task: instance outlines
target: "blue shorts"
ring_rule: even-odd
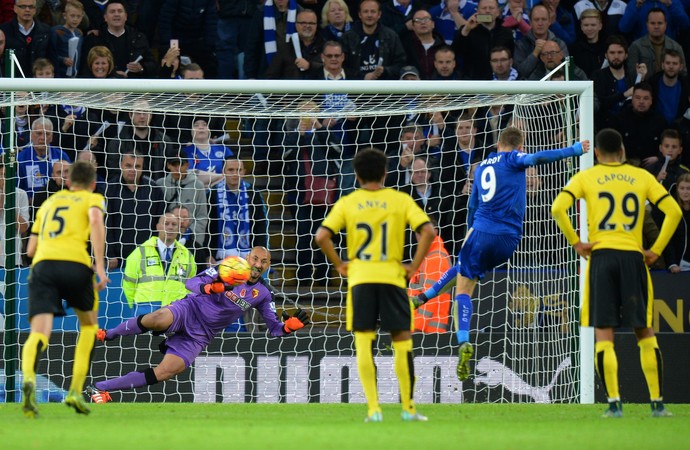
[[[517,248],[521,239],[520,235],[497,235],[471,229],[466,238],[460,252],[458,260],[459,270],[459,274],[469,279],[482,279],[487,272],[508,261]]]

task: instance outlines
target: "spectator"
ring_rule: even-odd
[[[612,35],[607,39],[606,58],[609,66],[597,70],[593,73],[594,91],[598,106],[595,112],[595,126],[597,130],[609,127],[612,116],[620,112],[626,102],[632,95],[634,85],[646,76],[646,67],[643,63],[638,68],[638,72],[629,72],[626,68],[627,44],[622,36]]]
[[[467,22],[458,32],[453,42],[453,47],[457,55],[461,57],[463,62],[463,75],[469,79],[476,80],[491,80],[491,67],[489,62],[491,49],[497,46],[504,46],[512,51],[514,47],[514,42],[511,30],[502,26],[502,21],[496,0],[479,0],[477,13],[470,17]],[[477,20],[486,18],[491,18],[484,23]]]
[[[108,268],[113,269],[121,266],[126,258],[136,247],[144,242],[156,228],[158,221],[164,210],[164,205],[162,193],[159,187],[155,185],[151,179],[143,174],[145,156],[132,151],[120,154],[120,168],[119,173],[108,180],[105,195],[107,201],[106,232]]]
[[[100,168],[96,155],[90,150],[82,150],[77,153],[77,160],[81,160],[91,162],[97,169],[96,183],[96,187],[94,191],[102,195],[105,193],[106,181],[103,176],[98,173]]]
[[[690,104],[688,101],[690,94],[690,86],[687,75],[683,74],[684,67],[682,63],[682,55],[678,52],[672,49],[665,49],[663,57],[662,70],[651,77],[649,81],[653,89],[654,98],[656,99],[655,106],[657,110],[665,119],[667,124],[671,124],[680,119]]]
[[[666,127],[665,119],[653,107],[653,87],[648,83],[642,82],[634,85],[631,104],[624,107],[620,113],[614,116],[611,123],[613,128],[620,132],[623,138],[627,162],[639,166],[645,159],[656,156],[656,150],[659,146],[659,136]]]
[[[198,180],[196,174],[188,170],[190,166],[188,156],[184,150],[180,150],[179,153],[169,152],[166,161],[167,175],[155,182],[161,188],[164,200],[169,209],[179,204],[187,209],[191,223],[190,226],[192,234],[190,240],[202,247],[207,243],[208,217],[209,204],[204,184]]]
[[[410,184],[412,173],[412,164],[415,158],[420,157],[427,159],[429,157],[426,139],[421,128],[417,126],[407,126],[401,129],[399,140],[395,149],[387,149],[388,163],[388,168],[385,182],[386,186],[401,189]]]
[[[509,81],[513,81],[519,79],[519,73],[513,66],[512,52],[508,47],[498,46],[491,49],[490,54],[490,62],[492,73],[492,80]]]
[[[84,16],[84,6],[77,0],[67,0],[64,9],[63,16],[65,21],[64,25],[56,25],[51,29],[50,40],[50,50],[53,63],[56,69],[56,77],[61,78],[74,78],[78,76],[79,69],[82,65],[81,58],[84,37],[82,31],[78,28]]]
[[[668,266],[668,270],[672,273],[686,272],[690,270],[690,174],[686,173],[678,176],[675,197],[683,213],[682,218],[669,244],[664,251],[664,258]]]
[[[264,78],[265,71],[272,58],[277,54],[286,51],[287,44],[286,37],[286,30],[288,26],[288,10],[289,0],[273,0],[271,5],[266,4],[254,14],[247,36],[244,61],[244,74],[249,79]],[[296,10],[300,11],[302,8],[298,6]]]
[[[180,50],[178,46],[171,46],[165,53],[161,60],[159,72],[159,78],[163,79],[172,78],[180,78],[178,74],[179,69],[181,64],[180,57]]]
[[[649,32],[649,13],[652,11],[660,11],[664,16],[669,18],[668,25],[664,32],[670,39],[676,39],[678,33],[690,27],[690,20],[685,11],[683,2],[679,0],[651,1],[640,0],[630,0],[627,4],[625,12],[619,23],[619,28],[621,32],[631,35],[634,40],[642,37]],[[645,27],[645,18],[647,22],[647,27]]]
[[[194,231],[192,227],[192,219],[188,208],[178,204],[168,210],[178,218],[180,227],[180,237],[178,241],[194,254],[194,259],[197,265],[197,274],[204,270],[210,266],[211,255],[208,245],[196,241]],[[204,218],[208,221],[208,215]]]
[[[555,41],[560,48],[563,57],[568,56],[568,52],[567,45],[550,30],[550,16],[549,9],[542,4],[536,4],[530,12],[530,18],[531,30],[521,39],[516,43],[513,57],[515,65],[519,73],[522,77],[527,78],[531,75],[540,63],[540,56],[544,44],[548,41]]]
[[[408,291],[410,297],[415,296],[425,291],[434,285],[446,271],[450,269],[452,260],[444,245],[442,237],[437,235],[432,242],[428,252],[419,269],[410,280]],[[415,330],[427,333],[443,333],[450,330],[449,318],[452,301],[450,293],[445,293],[430,300],[416,309],[414,315],[414,322]],[[420,239],[420,235],[416,232],[416,238]]]
[[[208,124],[211,119],[204,117],[195,117],[193,120],[192,135],[192,142],[183,148],[189,158],[190,165],[190,169],[203,178],[203,183],[208,185],[211,178],[217,182],[222,178],[212,177],[213,174],[222,174],[225,161],[229,158],[235,156],[234,152],[229,148],[222,144],[216,144],[211,142],[211,132]]]
[[[159,43],[159,54],[164,54],[170,47],[171,39],[177,40],[182,55],[188,56],[193,61],[201,65],[205,70],[207,77],[213,79],[217,77],[216,45],[218,40],[218,14],[216,6],[216,0],[167,0],[162,3],[158,17]]]
[[[690,149],[690,108],[688,108],[681,117],[681,118],[676,121],[673,127],[677,129],[681,135],[682,143],[684,149]],[[681,156],[682,163],[690,168],[690,151],[685,151]]]
[[[45,58],[37,58],[32,65],[32,74],[34,78],[54,78],[55,74],[55,69],[53,63],[49,59]]]
[[[126,23],[128,16],[124,0],[109,0],[105,8],[104,15],[104,23],[99,30],[98,34],[87,34],[84,45],[85,51],[89,51],[95,46],[101,45],[107,47],[113,55],[115,72],[119,77],[130,78],[157,78],[157,66],[150,49],[148,40],[145,35]]]
[[[17,104],[14,108],[14,118],[15,116],[14,128],[16,135],[14,145],[18,148],[22,148],[29,145],[31,137],[31,117],[28,112],[29,110],[29,106],[24,104]],[[2,133],[3,144],[2,148],[9,148],[9,133]],[[2,127],[3,131],[9,122],[5,121],[8,123],[2,122]],[[20,98],[23,96],[19,95],[17,96]]]
[[[6,38],[4,31],[0,28],[0,60],[4,61],[5,59]],[[4,77],[5,75],[5,69],[4,64],[0,64],[0,77]]]
[[[514,42],[520,40],[530,29],[529,16],[527,13],[528,9],[526,4],[526,0],[509,0],[505,5],[502,12],[503,22],[503,27],[507,28],[512,30]]]
[[[80,73],[86,78],[96,78],[100,79],[111,78],[115,76],[114,69],[115,69],[115,65],[112,53],[106,46],[94,46],[89,51],[86,60],[86,68]]]
[[[593,10],[599,11],[602,24],[602,30],[600,38],[605,39],[611,35],[620,33],[619,26],[620,19],[623,17],[627,5],[625,1],[621,0],[578,0],[574,6],[574,11],[578,20],[582,22],[584,11]]]
[[[328,41],[324,43],[321,58],[323,63],[321,72],[315,71],[310,71],[311,79],[325,79],[329,80],[352,79],[354,74],[347,72],[343,65],[345,58],[341,44],[336,41]]]
[[[526,79],[533,80],[540,80],[557,68],[564,60],[563,52],[558,43],[554,41],[546,40],[539,55],[540,62],[529,75]],[[585,73],[578,66],[571,64],[568,69],[572,71],[571,80],[585,81],[589,79]]]
[[[52,166],[52,171],[45,190],[35,192],[32,200],[31,217],[32,223],[35,219],[35,215],[39,207],[43,204],[46,199],[56,192],[67,188],[66,182],[68,178],[71,164],[69,161],[63,160],[56,160]]]
[[[656,8],[650,10],[647,16],[647,29],[648,33],[632,42],[629,49],[629,56],[627,61],[628,71],[635,72],[637,64],[644,63],[650,76],[662,70],[664,50],[669,49],[676,50],[681,55],[682,71],[686,74],[684,53],[679,43],[666,35],[667,24],[666,15],[662,9]],[[632,0],[630,4],[634,6]]]
[[[543,0],[542,3],[546,6],[549,11],[549,19],[551,23],[549,28],[554,34],[568,45],[572,45],[576,41],[575,24],[575,20],[572,14],[564,7],[560,6],[560,0]]]
[[[26,191],[31,200],[35,193],[46,189],[48,184],[49,176],[52,172],[52,165],[57,161],[61,160],[72,161],[66,153],[57,147],[52,146],[53,136],[53,124],[49,119],[42,117],[38,117],[31,125],[31,144],[19,151],[17,158],[18,168],[19,187]]]
[[[268,246],[268,224],[265,205],[262,195],[249,183],[243,180],[245,173],[244,163],[239,159],[229,158],[225,161],[223,172],[225,178],[224,182],[217,184],[211,191],[210,202],[211,206],[210,219],[210,244],[213,254],[212,264],[228,256],[236,255],[246,257],[253,246]]]
[[[179,218],[171,213],[163,213],[158,221],[156,227],[157,235],[151,237],[136,248],[127,256],[123,272],[122,290],[135,317],[150,313],[179,299],[183,298],[188,292],[185,286],[186,281],[196,275],[196,266],[192,254],[183,244],[178,241],[180,230]]]
[[[377,0],[365,0],[360,3],[359,15],[360,21],[355,23],[351,30],[343,34],[342,43],[344,52],[346,56],[346,66],[355,73],[357,78],[362,78],[366,80],[385,79],[397,79],[401,68],[405,64],[406,54],[399,37],[393,30],[380,23],[381,15],[381,7]]]
[[[216,47],[216,54],[218,70],[218,79],[228,79],[245,78],[243,63],[247,38],[253,17],[257,12],[256,2],[252,0],[218,0],[218,22],[217,26],[218,40]]]
[[[308,71],[312,70],[319,72],[323,69],[323,64],[321,58],[323,43],[321,36],[317,32],[318,23],[316,14],[310,10],[302,10],[297,16],[296,27],[299,41],[300,55],[296,55],[295,43],[274,56],[266,71],[265,76],[268,79],[303,79],[307,78]],[[294,35],[290,39],[294,39]]]
[[[435,28],[443,38],[447,46],[451,45],[457,30],[461,29],[466,23],[467,19],[473,15],[477,9],[477,3],[472,0],[442,0],[439,4],[430,8],[429,12],[434,20]]]
[[[14,221],[16,234],[15,239],[15,264],[18,268],[21,264],[22,248],[22,243],[21,236],[28,231],[30,219],[30,204],[27,192],[17,186],[15,189],[15,206],[16,216]],[[7,235],[6,226],[10,223],[6,213],[5,204],[6,197],[5,186],[5,164],[0,160],[0,267],[5,268],[7,263],[6,246],[9,240]],[[4,299],[4,281],[0,294]]]
[[[430,14],[425,10],[418,10],[413,14],[412,25],[412,33],[406,33],[403,42],[407,55],[407,64],[417,67],[420,71],[421,79],[431,79],[434,73],[434,60],[437,49],[445,45],[442,37],[434,31],[434,23]]]
[[[323,7],[321,14],[321,35],[324,41],[340,41],[344,33],[350,30],[352,26],[353,19],[350,13],[347,3],[343,0],[327,0]]]
[[[124,126],[119,134],[119,139],[110,141],[106,149],[107,154],[106,167],[111,174],[116,172],[119,166],[120,155],[134,151],[144,157],[144,174],[156,181],[165,175],[165,157],[166,153],[176,147],[172,140],[162,130],[152,127],[153,116],[149,100],[141,99],[135,102],[133,111],[129,113],[130,124]]]
[[[597,9],[590,9],[582,12],[579,25],[581,31],[581,35],[574,43],[569,46],[569,51],[576,65],[581,68],[591,80],[594,72],[602,68],[605,59],[604,55],[607,49],[605,36],[602,32],[602,26],[601,15]],[[627,56],[627,42],[626,44],[626,58]]]
[[[0,25],[0,30],[3,31],[6,38],[5,49],[14,49],[16,57],[25,76],[29,77],[34,61],[38,58],[43,58],[47,57],[48,49],[50,38],[50,27],[34,18],[37,12],[36,7],[36,0],[15,0],[14,7],[14,11],[17,16],[10,21]]]
[[[408,34],[413,30],[413,25],[412,21],[415,13],[420,9],[419,0],[385,0],[381,5],[381,24],[393,30],[399,36],[402,41],[406,40]]]
[[[434,70],[431,79],[436,80],[461,80],[461,75],[456,69],[456,62],[455,53],[452,48],[446,45],[442,45],[435,50],[433,61]]]
[[[676,184],[678,178],[683,174],[690,173],[690,169],[682,164],[680,157],[683,151],[682,142],[680,135],[676,129],[665,129],[660,136],[660,142],[656,158],[651,158],[645,166],[649,172],[653,174],[656,178],[671,194],[675,194]],[[658,216],[659,210],[653,210],[653,214],[657,224],[661,224],[663,217]]]

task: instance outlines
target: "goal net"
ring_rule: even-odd
[[[134,247],[156,234],[158,215],[179,204],[185,206],[192,220],[182,221],[181,236],[194,245],[198,271],[229,254],[244,253],[250,245],[267,245],[273,262],[266,276],[275,290],[277,311],[309,310],[313,324],[287,338],[269,338],[260,315],[248,312],[241,323],[229,324],[188,370],[173,380],[133,391],[111,393],[116,401],[272,402],[365,402],[356,370],[353,339],[345,329],[346,284],[313,245],[313,235],[334,201],[356,188],[351,161],[357,150],[370,146],[385,150],[390,162],[386,185],[410,193],[432,218],[449,256],[445,261],[454,263],[466,231],[467,203],[475,164],[494,150],[498,133],[511,123],[525,132],[525,152],[568,146],[592,135],[591,83],[576,82],[359,82],[229,81],[29,80],[2,79],[3,146],[9,178],[27,193],[29,205],[23,204],[21,191],[11,200],[30,223],[38,201],[60,187],[61,159],[93,158],[99,167],[99,186],[108,201],[108,256],[119,264],[108,272],[112,282],[99,298],[99,326],[110,329],[146,306],[130,303],[122,288],[122,263]],[[417,312],[414,340],[417,381],[414,395],[417,402],[576,402],[586,398],[590,389],[580,349],[578,261],[550,217],[551,201],[586,158],[548,164],[527,172],[527,206],[522,243],[513,258],[482,280],[472,300],[475,310],[470,337],[476,346],[471,379],[461,384],[456,378],[457,348],[451,296],[442,296],[436,305]],[[1,363],[9,394],[20,383],[19,349],[28,332],[26,281],[29,261],[22,252],[21,239],[6,260],[4,356]],[[164,337],[146,334],[95,345],[91,375],[95,382],[158,364],[162,357],[157,348]],[[39,363],[39,401],[61,400],[69,383],[78,326],[73,315],[56,320],[49,350]],[[382,402],[399,401],[389,335],[383,333],[376,343],[378,384]],[[47,137],[50,155],[44,163],[16,165],[26,148],[40,144],[38,134]],[[219,194],[236,175],[224,159],[241,159],[245,194],[234,196]],[[164,182],[186,162],[197,178],[196,195],[183,194],[184,181]],[[428,263],[426,271],[411,281],[411,292],[425,289],[440,276]],[[133,151],[142,155],[143,167],[133,172],[126,162]],[[405,255],[411,255],[416,241],[410,230]],[[127,191],[127,176],[135,176],[138,189]],[[338,236],[336,246],[342,253],[347,236]],[[12,233],[11,211],[4,216]]]

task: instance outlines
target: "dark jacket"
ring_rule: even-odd
[[[379,59],[383,59],[384,74],[381,78],[388,79],[399,79],[400,69],[404,66],[407,57],[399,37],[394,31],[383,25],[379,24],[375,33],[379,43],[378,51]],[[365,35],[361,23],[357,22],[352,29],[344,34],[341,41],[346,58],[344,66],[354,73],[358,74],[356,78],[363,78],[365,74],[360,72],[360,68],[362,45],[362,40]]]
[[[611,123],[612,127],[621,133],[626,151],[626,156],[628,160],[641,160],[657,154],[659,146],[659,137],[662,131],[667,128],[664,118],[655,110],[653,104],[650,110],[643,114],[639,114],[633,111],[631,105],[626,105],[621,112],[613,117]]]
[[[256,0],[217,0],[218,8],[218,18],[225,19],[235,17],[250,17],[254,15],[258,9]]]
[[[168,49],[170,38],[178,39],[182,42],[188,42],[202,40],[209,52],[215,51],[217,40],[217,23],[216,0],[166,0],[160,10],[158,27],[160,47]]]
[[[683,214],[681,220],[663,254],[667,266],[676,265],[680,265],[680,261],[682,260],[690,262],[690,210],[682,210]]]
[[[688,76],[681,74],[679,74],[677,81],[680,85],[680,92],[678,106],[673,121],[680,119],[686,111],[690,105],[688,99],[690,95],[690,84],[688,80]],[[660,83],[663,83],[663,72],[658,72],[649,79],[649,82],[653,89],[653,97],[655,102],[654,108],[657,106],[656,101],[660,100],[659,91],[659,87]]]
[[[321,59],[321,54],[324,42],[320,35],[316,34],[311,45],[307,46],[301,41],[300,42],[302,57],[311,63],[309,70],[301,71],[295,64],[296,56],[294,47],[291,45],[282,52],[277,53],[274,57],[266,70],[265,79],[310,79],[310,72],[317,73],[323,70],[323,63]]]
[[[166,136],[162,130],[151,127],[147,138],[141,139],[135,136],[133,128],[129,125],[124,127],[120,134],[119,139],[110,141],[106,150],[107,154],[106,166],[110,174],[115,173],[119,171],[120,158],[122,154],[129,153],[134,149],[140,154],[144,156],[144,173],[155,180],[165,176],[165,160],[166,154],[179,148],[171,139]]]
[[[573,58],[576,65],[581,68],[591,80],[594,72],[602,68],[605,58],[606,45],[604,40],[600,37],[597,43],[592,44],[588,42],[583,38],[578,39],[573,44],[569,46],[569,53]]]
[[[117,60],[115,40],[117,39],[107,29],[107,24],[104,23],[100,28],[98,36],[92,35],[86,36],[83,49],[82,68],[83,73],[90,73],[86,56],[94,46],[102,45],[110,49],[115,59],[115,71],[121,70],[122,71],[126,70],[127,63],[135,61],[141,55],[143,59],[140,62],[144,69],[142,73],[128,73],[129,78],[157,78],[158,65],[154,60],[146,36],[135,28],[125,24],[125,33],[127,53],[126,61]]]
[[[32,66],[34,61],[39,58],[46,58],[50,40],[50,27],[47,25],[35,19],[34,20],[35,25],[31,32],[28,36],[23,35],[19,30],[19,25],[15,16],[10,22],[0,25],[0,29],[4,32],[6,39],[6,49],[13,49],[24,73],[27,78],[32,77]],[[17,74],[18,77],[22,76]]]
[[[410,33],[405,36],[403,44],[407,54],[407,64],[414,66],[420,71],[421,79],[431,79],[435,71],[434,60],[436,51],[440,46],[445,45],[445,42],[440,34],[434,32],[434,42],[432,46],[427,49],[425,47],[414,33]]]
[[[598,102],[598,108],[595,115],[595,123],[598,130],[607,126],[612,115],[619,112],[626,100],[625,96],[617,88],[617,81],[608,67],[596,70],[592,75],[595,96]],[[625,71],[625,80],[626,90],[634,85],[636,77],[636,73],[632,73]]]
[[[457,30],[452,46],[457,55],[456,60],[462,58],[464,65],[462,72],[465,77],[472,80],[492,80],[492,69],[489,61],[490,57],[490,51],[493,47],[500,46],[507,47],[512,53],[515,45],[512,32],[511,30],[502,26],[503,22],[501,18],[497,18],[495,27],[490,30],[481,24],[471,31],[467,37],[463,36],[461,30]]]

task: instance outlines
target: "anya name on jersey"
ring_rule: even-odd
[[[373,200],[369,200],[361,203],[358,203],[358,209],[361,210],[373,208],[382,209],[387,209],[387,202],[385,201]]]

